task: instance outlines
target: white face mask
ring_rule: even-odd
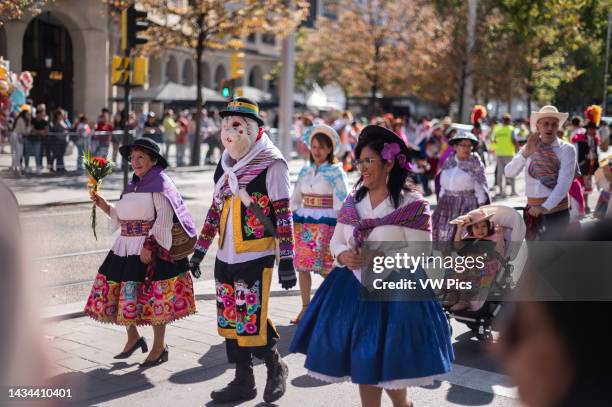
[[[230,156],[233,160],[238,160],[246,155],[256,140],[259,130],[258,124],[255,120],[241,116],[226,116],[221,123],[221,137],[223,146],[227,149]]]

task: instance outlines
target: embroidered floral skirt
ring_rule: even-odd
[[[157,259],[155,272],[148,288],[144,283],[146,268],[137,255],[119,256],[110,251],[99,270],[94,282],[85,307],[85,312],[92,318],[101,322],[115,323],[121,325],[162,325],[195,313],[196,311],[192,279],[188,270],[188,262],[186,258],[175,262],[169,262]]]
[[[328,218],[315,219],[311,217],[303,217],[294,215],[294,235],[295,247],[294,266],[297,272],[313,272],[324,275],[330,272],[333,266],[333,257],[330,250],[330,241],[333,235],[336,223],[336,219]]]
[[[262,258],[241,263],[229,264],[216,259],[215,268],[216,299],[218,332],[224,338],[237,340],[238,347],[257,347],[264,346],[279,336],[272,323],[268,318],[268,303],[275,256],[267,256]],[[269,324],[274,337],[270,337]]]

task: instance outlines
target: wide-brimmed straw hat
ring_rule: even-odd
[[[313,138],[316,134],[322,134],[326,136],[331,140],[333,153],[335,155],[337,154],[340,144],[340,138],[337,132],[331,127],[327,125],[321,124],[313,127],[309,132],[307,139],[307,145],[308,149],[311,149],[311,145]]]
[[[479,208],[469,212],[468,214],[459,217],[450,221],[449,223],[454,224],[458,224],[467,219],[467,223],[462,224],[465,227],[470,226],[477,223],[485,221],[491,219],[494,215],[494,211],[490,209],[486,208]]]
[[[561,127],[569,117],[569,113],[563,113],[559,112],[555,106],[547,105],[542,107],[539,111],[531,113],[530,120],[530,125],[531,131],[535,133],[537,130],[537,123],[540,119],[545,118],[555,118],[559,120],[559,127]]]
[[[159,146],[155,141],[150,138],[146,137],[142,137],[137,139],[131,144],[120,147],[119,151],[121,155],[124,159],[128,160],[129,157],[133,148],[137,148],[149,151],[155,155],[157,160],[157,164],[163,168],[168,168],[168,162],[160,153],[161,150]]]

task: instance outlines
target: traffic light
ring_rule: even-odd
[[[240,78],[244,76],[244,63],[245,53],[241,52],[232,52],[230,60],[230,79],[236,79]]]
[[[136,86],[144,86],[147,81],[148,65],[148,58],[142,57],[135,57],[133,60],[133,69],[132,76],[131,85]]]
[[[112,61],[112,85],[122,85],[128,82],[130,74],[130,62],[128,57],[113,56]]]
[[[223,97],[228,99],[232,97],[232,94],[235,80],[231,79],[225,79],[221,81],[220,88],[220,92]]]
[[[139,32],[148,30],[149,24],[147,18],[149,14],[145,11],[136,10],[134,5],[122,10],[122,50],[130,49],[137,45],[141,45],[147,43],[148,39],[145,37],[140,37]]]

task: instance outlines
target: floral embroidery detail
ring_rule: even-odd
[[[257,238],[263,238],[265,229],[262,223],[252,211],[248,207],[246,210],[245,223],[244,230],[247,237],[249,237],[253,235]],[[264,216],[270,216],[269,198],[265,195],[258,192],[256,192],[251,195],[253,202],[256,202],[258,206],[261,210]]]
[[[258,313],[261,309],[260,294],[260,281],[256,281],[253,285],[249,286],[244,281],[240,280],[235,282],[233,287],[228,284],[222,284],[217,281],[217,294],[218,324],[220,328],[228,329],[235,328],[237,335],[252,335],[257,333],[258,329]]]
[[[145,284],[133,281],[117,282],[108,281],[104,275],[98,274],[95,280],[84,311],[92,318],[102,322],[110,322],[125,325],[155,325],[167,323],[195,313],[195,303],[193,295],[193,287],[190,275],[186,272],[176,277],[165,280],[152,281],[149,289],[145,289]]]
[[[313,272],[321,274],[327,273],[332,269],[333,263],[333,259],[329,247],[329,243],[333,234],[335,227],[327,224],[316,224],[296,222],[294,225],[294,229],[296,244],[295,249],[294,266],[298,271]]]

